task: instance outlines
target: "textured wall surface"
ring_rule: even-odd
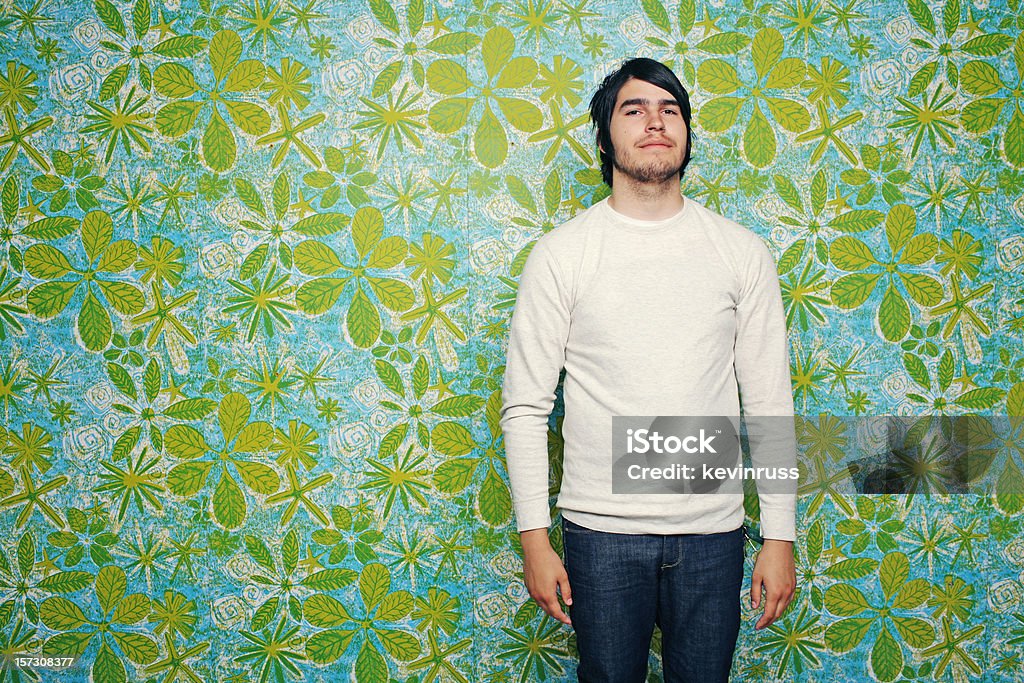
[[[843,453],[843,431],[820,415],[1024,414],[1024,235],[1024,3],[1003,1],[745,0],[2,0],[0,26],[0,652],[81,653],[78,669],[63,673],[0,670],[4,680],[317,681],[562,681],[574,677],[570,631],[540,615],[523,591],[497,414],[507,325],[526,251],[535,238],[603,196],[585,104],[600,78],[625,57],[644,54],[672,63],[694,95],[694,158],[683,185],[689,196],[759,232],[777,257],[791,332],[794,396],[809,425],[804,444],[822,467],[806,469],[800,499],[797,596],[785,619],[756,635],[747,613],[734,668],[736,681],[1022,680],[1017,663],[1024,640],[1021,448],[1015,433],[973,475],[992,479],[992,493],[923,497],[854,494],[846,470],[826,467]],[[917,473],[942,487],[936,454]],[[560,450],[557,416],[549,440],[555,461]]]

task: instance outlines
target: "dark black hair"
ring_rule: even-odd
[[[596,131],[603,179],[608,186],[612,186],[612,174],[614,151],[610,133],[610,123],[619,91],[628,80],[635,78],[652,84],[672,94],[679,106],[681,114],[686,125],[686,150],[682,165],[679,170],[681,176],[690,160],[691,144],[691,109],[688,93],[671,69],[659,62],[646,58],[634,58],[624,62],[619,69],[607,75],[591,99],[590,106],[591,119]]]

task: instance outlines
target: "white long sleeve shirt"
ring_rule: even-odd
[[[500,416],[518,530],[549,527],[547,429],[560,372],[564,366],[563,477],[557,503],[565,517],[587,528],[616,533],[709,533],[733,530],[743,522],[742,494],[613,494],[612,489],[612,415],[740,416],[740,391],[745,416],[792,416],[793,406],[784,312],[774,260],[759,236],[686,197],[682,211],[662,221],[640,221],[615,212],[605,199],[538,239],[524,266],[511,326]],[[758,491],[763,537],[795,541],[795,495]]]

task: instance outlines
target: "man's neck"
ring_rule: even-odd
[[[634,219],[655,221],[669,218],[681,212],[684,201],[679,188],[680,180],[678,175],[663,183],[640,183],[631,178],[616,174],[620,176],[614,179],[609,205],[617,212]]]

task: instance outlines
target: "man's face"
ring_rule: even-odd
[[[686,154],[687,129],[678,104],[671,93],[646,81],[631,78],[619,90],[610,125],[610,136],[613,147],[613,179],[617,176],[626,176],[640,183],[664,183],[678,174]]]

